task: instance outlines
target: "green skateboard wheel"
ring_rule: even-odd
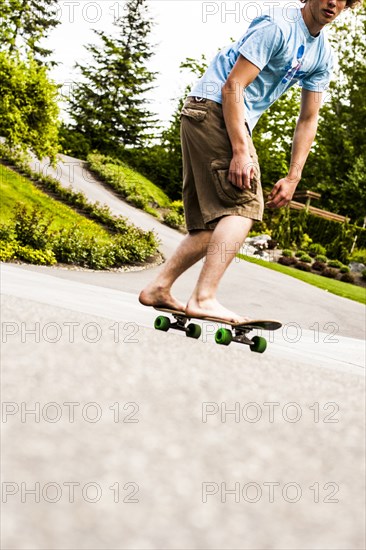
[[[201,335],[201,326],[197,324],[191,323],[186,327],[186,336],[191,338],[198,339]]]
[[[232,334],[231,330],[223,328],[219,328],[221,329],[218,329],[215,335],[215,340],[217,344],[226,345],[226,346],[230,344],[232,340]]]
[[[154,324],[154,328],[158,330],[164,331],[168,331],[170,327],[171,323],[169,318],[165,316],[158,316],[155,320]]]
[[[266,350],[267,344],[266,338],[258,336],[254,336],[252,339],[253,343],[250,347],[251,351],[259,353],[263,353]]]

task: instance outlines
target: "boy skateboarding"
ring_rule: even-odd
[[[302,88],[301,107],[293,139],[289,172],[274,185],[266,204],[267,208],[279,208],[287,205],[292,198],[316,134],[318,116],[323,92],[327,89],[331,77],[333,60],[331,48],[322,29],[337,18],[343,10],[356,7],[360,0],[302,0],[304,8],[290,7],[273,9],[271,14],[256,17],[240,39],[218,53],[207,70],[188,95],[181,114],[181,138],[183,157],[183,200],[188,234],[173,255],[163,267],[157,278],[140,293],[139,300],[144,305],[180,310],[193,317],[214,317],[233,322],[249,321],[248,317],[228,310],[217,301],[216,296],[219,282],[247,236],[254,221],[262,219],[264,203],[257,155],[252,140],[252,132],[261,114],[297,81]],[[171,287],[178,277],[195,263],[205,258],[197,283],[186,305],[172,296]]]

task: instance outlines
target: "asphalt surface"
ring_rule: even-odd
[[[4,449],[2,460],[2,548],[13,549],[283,549],[351,550],[365,548],[364,433],[365,309],[361,305],[327,293],[289,277],[245,262],[235,262],[226,275],[219,294],[226,306],[257,317],[275,317],[284,323],[283,329],[266,335],[269,341],[268,349],[262,356],[237,343],[223,348],[213,343],[214,324],[204,323],[200,341],[188,340],[183,333],[153,331],[154,310],[138,305],[137,293],[159,268],[127,273],[106,273],[1,264],[2,392],[2,433]],[[174,248],[181,236],[138,210],[139,226],[154,225],[164,244],[165,255]],[[178,281],[174,291],[184,300],[189,296],[200,266],[196,266]],[[113,204],[104,187],[89,182],[84,191],[90,199]],[[122,214],[131,207],[112,197]],[[74,182],[90,179],[75,169]]]

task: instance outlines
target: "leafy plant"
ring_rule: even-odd
[[[282,264],[280,265],[290,266],[294,266],[298,263],[297,262],[296,258],[292,257],[285,256],[281,256],[278,260],[278,263]]]
[[[341,276],[340,280],[344,282],[353,284],[355,281],[355,280],[354,276],[350,273],[345,273]]]
[[[326,264],[328,261],[327,257],[324,255],[320,254],[315,257],[315,261],[317,261],[317,262]]]
[[[336,269],[330,268],[325,268],[322,272],[321,274],[326,277],[331,278],[336,278],[337,274],[338,273]]]
[[[316,271],[323,271],[326,267],[326,262],[316,261],[312,264],[311,268]]]
[[[338,269],[342,267],[343,265],[341,261],[337,260],[329,260],[327,264],[328,266],[332,268],[336,268]]]
[[[294,267],[297,269],[304,271],[309,272],[311,271],[311,267],[308,263],[302,262],[298,262]]]
[[[309,263],[313,262],[312,261],[311,257],[307,254],[303,253],[305,254],[302,254],[299,258],[301,262]]]
[[[315,257],[320,255],[325,256],[326,256],[326,248],[320,244],[318,243],[311,243],[308,248],[308,252],[310,256]]]

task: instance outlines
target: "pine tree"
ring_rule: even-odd
[[[40,46],[41,40],[47,36],[50,30],[57,26],[60,22],[57,16],[58,11],[57,0],[2,0],[0,8],[0,50],[12,55],[16,52],[22,52],[26,55],[32,53],[39,63],[44,58],[50,55],[53,51]]]
[[[92,148],[105,152],[117,151],[119,146],[138,146],[151,136],[148,132],[155,124],[154,116],[144,105],[148,102],[144,96],[151,88],[156,74],[147,69],[147,64],[153,53],[148,41],[152,26],[147,10],[147,0],[128,0],[126,4],[126,14],[114,22],[118,30],[118,37],[109,36],[103,31],[94,31],[101,40],[101,45],[89,45],[85,48],[92,56],[92,61],[87,65],[76,64],[82,75],[82,82],[75,83],[70,101],[70,115],[74,121],[74,130],[87,137]]]

